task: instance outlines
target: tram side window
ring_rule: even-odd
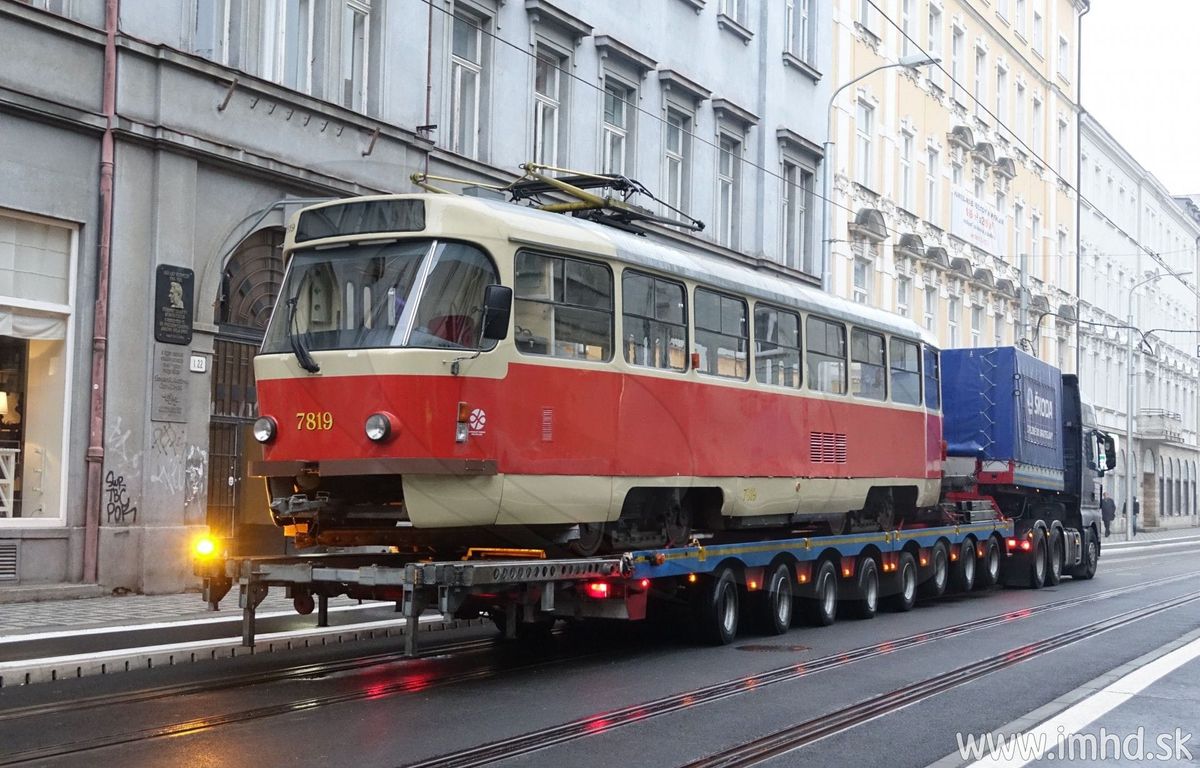
[[[623,326],[623,343],[625,360],[631,364],[679,371],[687,370],[686,292],[682,284],[631,271],[625,271],[622,278]]]
[[[919,348],[917,344],[893,337],[890,343],[890,365],[892,396],[893,402],[918,406],[921,402],[919,358]]]
[[[816,317],[809,316],[806,323],[806,341],[808,376],[808,385],[810,390],[840,394],[846,394],[846,330],[844,325]]]
[[[515,342],[519,351],[526,354],[592,361],[611,360],[614,332],[613,327],[614,304],[612,272],[604,265],[575,259],[521,251],[516,257],[514,301]]]
[[[851,364],[850,369],[851,391],[855,396],[869,399],[882,400],[886,399],[886,365],[884,347],[884,336],[854,327],[851,333]]]
[[[745,301],[702,288],[696,288],[694,298],[696,348],[700,361],[698,371],[705,374],[744,380],[748,378],[748,341],[747,306]]]
[[[757,381],[764,384],[800,389],[802,382],[801,373],[800,327],[798,314],[761,304],[755,304],[755,368]]]
[[[940,386],[939,355],[938,350],[932,347],[926,346],[924,352],[925,406],[930,409],[940,409]]]

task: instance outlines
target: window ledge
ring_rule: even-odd
[[[680,0],[690,7],[699,15],[705,6],[706,0]]]
[[[878,47],[881,41],[879,36],[860,22],[855,22],[854,26],[860,37],[863,40],[873,47]]]
[[[1070,79],[1060,71],[1057,74],[1057,78],[1065,84],[1070,84]]]
[[[799,57],[789,51],[785,51],[782,55],[783,63],[786,67],[794,69],[809,78],[815,83],[822,79],[822,74],[814,67]]]
[[[719,13],[717,17],[718,26],[722,29],[733,34],[742,40],[744,44],[748,45],[753,36],[752,32],[733,18],[723,13]]]

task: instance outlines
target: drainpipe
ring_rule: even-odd
[[[1081,285],[1082,273],[1081,235],[1082,169],[1082,121],[1086,112],[1082,104],[1082,76],[1083,18],[1090,10],[1090,3],[1085,3],[1078,17],[1077,34],[1077,63],[1076,78],[1077,96],[1076,187],[1075,224],[1076,236],[1075,247],[1076,259],[1075,282],[1076,310],[1075,333],[1076,343],[1075,372],[1078,377],[1082,371],[1082,353],[1083,341],[1079,319],[1080,312],[1079,301],[1082,295]]]
[[[83,550],[83,582],[98,581],[98,561],[102,471],[104,455],[108,310],[112,231],[112,202],[114,182],[114,130],[116,119],[116,37],[119,20],[119,0],[105,0],[105,42],[102,111],[107,123],[102,137],[99,185],[100,209],[96,299],[95,299],[89,422],[89,443],[86,456],[87,468],[84,545]]]

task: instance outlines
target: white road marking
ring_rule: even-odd
[[[1137,668],[1104,688],[1022,734],[1010,735],[1007,740],[1021,739],[1027,744],[1043,743],[1049,747],[1048,752],[1057,747],[1060,734],[1069,737],[1131,699],[1171,672],[1200,657],[1200,637]],[[1006,768],[1019,768],[1033,761],[1016,758],[1006,760],[999,757],[989,757],[974,762],[969,766],[1002,766]]]

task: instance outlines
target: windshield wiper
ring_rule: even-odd
[[[305,343],[304,336],[296,331],[297,298],[287,299],[288,312],[287,325],[287,337],[291,348],[301,367],[311,373],[319,372],[320,366],[312,357]]]

